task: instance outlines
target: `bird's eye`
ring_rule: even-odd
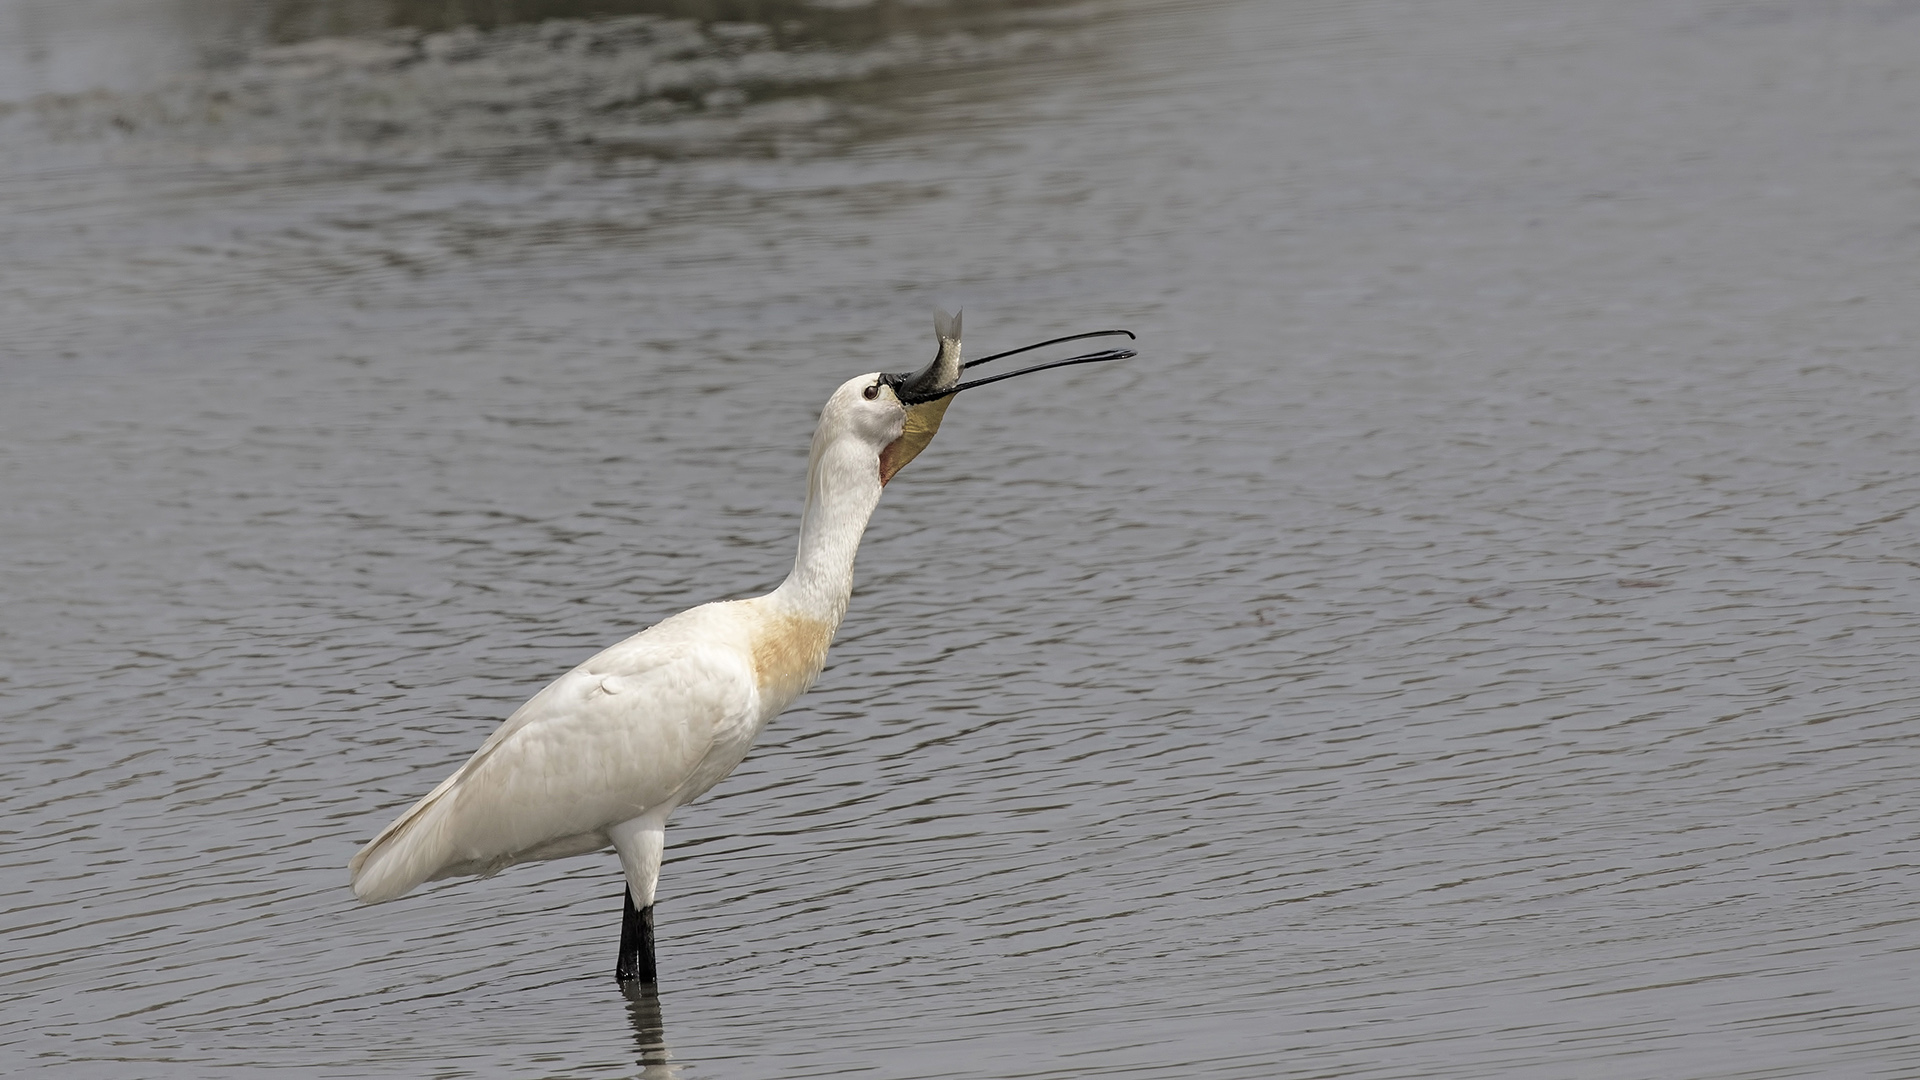
[[[876,398],[879,392],[880,384],[877,382],[864,389],[863,396],[868,400],[872,400]]]

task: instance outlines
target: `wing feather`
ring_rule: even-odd
[[[369,903],[394,898],[426,880],[461,873],[485,873],[526,858],[589,851],[605,845],[605,829],[665,804],[680,805],[719,779],[739,760],[729,745],[741,728],[751,729],[758,695],[750,660],[735,648],[667,633],[650,642],[651,631],[617,645],[556,680],[514,712],[459,769],[399,817],[354,857],[349,866],[356,895]],[[715,755],[731,760],[711,779]]]

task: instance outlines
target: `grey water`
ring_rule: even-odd
[[[67,1077],[1663,1077],[1920,1076],[1920,397],[1919,7],[1880,0],[847,2],[0,2],[0,1073]],[[863,547],[852,609],[823,677],[720,788],[676,817],[661,885],[659,997],[623,998],[611,978],[622,888],[610,854],[532,865],[362,908],[346,888],[347,857],[543,683],[600,647],[690,604],[765,590],[791,563],[811,425],[840,380],[924,362],[934,306],[964,307],[971,355],[1107,325],[1139,332],[1137,360],[1039,375],[961,396],[937,441],[890,486]]]

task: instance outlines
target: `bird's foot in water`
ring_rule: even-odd
[[[636,908],[630,890],[623,889],[625,899],[620,950],[616,968],[616,979],[623,984],[634,983],[651,986],[658,982],[654,951],[654,917],[652,904],[643,909]]]

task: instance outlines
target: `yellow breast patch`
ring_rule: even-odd
[[[753,663],[762,700],[791,701],[810,686],[822,668],[835,628],[831,623],[788,613],[766,612],[757,622],[752,639]]]

